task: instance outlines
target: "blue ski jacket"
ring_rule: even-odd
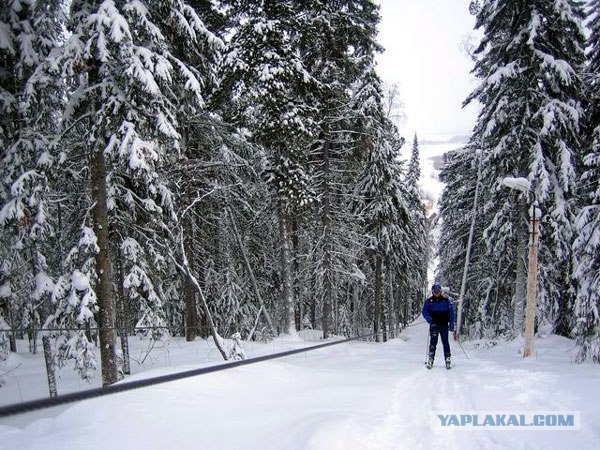
[[[449,325],[449,330],[454,332],[455,318],[453,303],[447,298],[441,295],[439,297],[431,296],[425,302],[422,309],[422,314],[427,322],[430,324],[442,325],[443,326]]]

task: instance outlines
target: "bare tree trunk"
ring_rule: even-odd
[[[222,339],[219,335],[212,319],[212,315],[210,313],[207,302],[201,287],[198,281],[191,271],[189,267],[187,261],[185,257],[183,267],[193,285],[200,297],[201,301],[201,305],[207,321],[212,336],[214,341],[217,348],[225,361],[229,359],[229,355],[224,346]]]
[[[313,330],[317,329],[317,297],[316,293],[317,289],[317,282],[316,271],[312,271],[310,278],[309,305],[309,311],[311,326]]]
[[[355,330],[357,335],[359,335],[359,286],[357,283],[353,283],[352,286],[352,318],[353,323],[352,325]]]
[[[118,252],[118,273],[119,277],[118,288],[118,312],[119,318],[117,321],[119,324],[119,332],[121,347],[123,361],[123,365],[122,369],[124,374],[128,375],[131,374],[130,355],[128,341],[126,302],[124,290],[124,280],[123,261],[121,252],[119,247]]]
[[[386,292],[387,291],[384,274],[385,274],[386,265],[382,265],[382,292],[381,290],[382,298],[381,324],[382,330],[383,342],[387,342],[391,331],[388,327],[388,322],[391,312],[389,301],[389,298]]]
[[[130,353],[129,349],[128,336],[128,332],[126,327],[123,324],[120,331],[121,341],[121,347],[123,358],[123,365],[122,369],[124,374],[128,375],[131,374]]]
[[[382,312],[382,258],[378,253],[375,257],[375,277],[374,310],[374,314],[373,321],[375,337],[376,342],[380,342],[380,323]]]
[[[190,267],[184,244],[184,237],[180,235],[178,243],[180,247],[181,254],[183,261],[179,263],[175,254],[169,246],[163,246],[167,252],[167,253],[176,266],[180,273],[184,273],[188,276],[200,298],[200,304],[205,315],[212,336],[215,344],[225,361],[229,359],[229,352],[224,348],[224,344],[216,329],[203,291],[198,280],[194,275]],[[170,229],[165,228],[165,230],[170,237],[173,243],[177,242]]]
[[[185,275],[183,282],[183,293],[185,308],[185,337],[187,342],[194,341],[199,332],[199,320],[196,305],[196,292],[193,284],[189,276]],[[193,234],[191,218],[185,219],[184,242],[184,249],[187,255],[192,255],[192,244]],[[190,270],[193,271],[193,258],[188,261],[190,266]]]
[[[332,278],[333,270],[332,249],[331,213],[330,158],[329,151],[331,143],[326,139],[323,149],[323,177],[322,220],[323,234],[322,232],[323,246],[323,311],[322,325],[323,327],[323,339],[328,338],[331,330],[333,293]]]
[[[49,390],[49,394],[51,398],[57,396],[57,389],[55,371],[55,366],[54,359],[52,354],[50,340],[48,336],[43,336],[42,338],[43,348],[45,359],[47,374],[47,378]]]
[[[397,317],[394,298],[393,275],[390,269],[388,273],[389,284],[388,307],[388,327],[390,335],[390,338],[394,338],[396,334],[395,325],[396,327],[395,321],[396,315]]]
[[[291,251],[292,264],[294,277],[293,278],[293,285],[295,304],[295,327],[297,331],[301,330],[302,315],[301,310],[302,302],[298,287],[298,282],[297,278],[300,271],[298,257],[299,246],[298,227],[298,220],[295,216],[291,222],[291,242],[292,246]]]
[[[193,284],[187,275],[184,275],[183,284],[183,292],[185,308],[185,317],[184,321],[185,333],[185,338],[187,342],[193,342],[199,333],[199,321],[198,312],[196,306],[196,292]]]
[[[384,298],[383,300],[382,298],[382,306],[381,322],[383,342],[387,342],[388,338],[387,317],[390,314],[387,310],[387,303]]]
[[[96,289],[99,311],[99,330],[102,376],[102,383],[104,387],[116,382],[118,378],[116,354],[115,319],[115,306],[111,288],[111,273],[109,227],[107,205],[106,168],[102,149],[97,149],[92,156],[91,182],[92,186],[92,198],[94,202],[93,213],[94,229],[99,250],[96,256],[96,270],[98,281]]]
[[[8,319],[10,324],[11,332],[10,334],[9,332],[9,340],[10,350],[13,354],[17,352],[16,339],[16,335],[15,337],[16,332],[14,323],[13,318],[14,318],[12,309],[9,306],[7,309]]]
[[[269,327],[274,336],[277,334],[269,314],[264,305],[253,270],[247,255],[245,247],[238,230],[233,216],[230,209],[228,209],[228,213],[236,239],[244,260],[247,269],[250,276],[251,282],[260,307],[258,317],[262,311],[263,312],[267,321]],[[248,340],[250,339],[253,333],[250,333]]]
[[[286,214],[280,205],[279,214],[279,227],[281,247],[281,255],[280,259],[281,267],[281,275],[283,283],[284,292],[285,322],[288,334],[292,335],[296,333],[295,326],[295,306],[291,272],[290,243],[288,219]]]
[[[29,344],[30,352],[35,355],[37,354],[37,322],[33,308],[30,311],[30,316],[31,324],[29,328]]]
[[[31,340],[30,349],[32,354],[37,355],[37,331],[38,327],[41,327],[39,321],[39,316],[36,311],[39,306],[34,303],[30,311],[31,335]],[[40,263],[38,259],[37,244],[34,240],[31,249],[31,256],[33,276],[35,277],[41,270]]]

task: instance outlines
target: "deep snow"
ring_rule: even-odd
[[[423,365],[428,326],[419,322],[388,343],[357,342],[347,343],[303,354],[86,401],[41,413],[25,414],[0,421],[0,449],[104,449],[108,448],[143,449],[201,448],[214,449],[462,449],[554,449],[563,448],[594,449],[600,441],[600,418],[598,414],[600,372],[595,364],[572,365],[570,359],[572,341],[556,336],[536,340],[537,358],[524,360],[518,354],[520,342],[503,343],[488,349],[483,341],[464,344],[469,360],[453,342],[454,370],[444,370],[440,357],[430,372]],[[512,430],[454,431],[435,429],[430,426],[430,412],[449,411],[580,411],[582,428],[578,431],[516,431]],[[176,342],[167,350],[172,359],[199,358],[189,349],[201,347],[200,343]],[[248,356],[303,345],[301,340],[281,338],[254,351]],[[188,365],[153,370],[137,376],[153,376],[193,368]],[[167,349],[154,349],[155,360],[166,358]],[[5,386],[0,392],[4,400]]]
[[[0,419],[0,450],[26,449],[60,450],[120,448],[130,450],[193,448],[214,449],[330,449],[464,449],[596,449],[600,440],[599,393],[600,371],[595,364],[571,364],[572,341],[555,336],[536,338],[536,358],[524,360],[519,356],[520,341],[502,343],[490,348],[486,341],[463,343],[470,359],[452,342],[455,368],[446,372],[439,357],[433,370],[429,371],[423,365],[428,329],[420,320],[388,343],[354,342],[289,357],[41,411]],[[582,425],[579,431],[530,431],[502,430],[454,431],[435,429],[430,426],[431,411],[479,412],[488,411],[579,411]],[[149,342],[131,339],[133,380],[217,364],[221,360],[215,347],[206,341],[187,343],[179,337],[149,348]],[[28,354],[25,342],[19,342],[20,351],[0,367],[0,406],[47,396],[43,356]],[[432,213],[444,185],[436,179],[442,154],[461,145],[445,143],[421,145],[422,188],[430,196]],[[283,336],[268,344],[245,344],[247,358],[314,344],[319,332],[302,332],[302,339]],[[59,371],[58,394],[100,386],[99,375],[89,384],[79,380],[70,366]]]

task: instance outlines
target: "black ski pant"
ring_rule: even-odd
[[[435,324],[430,324],[430,328],[429,331],[430,335],[429,356],[430,359],[434,359],[437,345],[438,341],[438,336],[441,336],[443,347],[444,353],[444,357],[447,358],[451,356],[449,341],[449,328],[448,324],[441,325]]]

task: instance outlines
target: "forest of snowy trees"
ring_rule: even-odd
[[[264,339],[309,327],[322,330],[324,337],[374,332],[383,340],[420,313],[430,251],[429,231],[419,191],[419,146],[415,135],[410,162],[398,157],[404,141],[393,124],[391,99],[376,72],[378,5],[370,0],[2,0],[0,12],[0,359],[16,349],[15,339],[29,338],[31,352],[37,352],[43,336],[60,364],[73,363],[84,379],[100,367],[104,385],[114,383],[127,365],[127,336],[211,338],[226,360],[233,356],[221,338]],[[600,361],[600,186],[600,0],[484,0],[471,2],[471,10],[484,37],[472,54],[478,86],[465,103],[478,102],[482,108],[468,145],[447,155],[441,177],[446,186],[440,202],[439,282],[454,287],[461,285],[469,230],[474,222],[474,236],[465,294],[462,333],[473,338],[521,335],[527,273],[528,211],[535,195],[541,211],[537,331],[575,337],[580,361]],[[500,182],[506,177],[527,177],[532,187],[528,195],[507,188]],[[101,361],[94,360],[94,347],[100,347]],[[480,200],[473,202],[477,184]]]
[[[445,283],[455,286],[461,283],[470,226],[474,223],[474,237],[464,303],[463,333],[475,338],[503,335],[510,338],[522,334],[527,274],[528,219],[533,201],[537,201],[541,212],[536,324],[537,331],[546,334],[553,332],[576,339],[576,361],[600,361],[600,109],[600,1],[546,0],[485,0],[471,2],[471,11],[476,17],[476,25],[484,34],[473,54],[479,85],[465,103],[478,101],[482,107],[469,143],[465,148],[448,154],[441,176],[446,185],[440,204],[442,220],[438,274]],[[529,180],[531,187],[527,195],[505,187],[501,181],[508,177],[523,177]],[[474,198],[477,184],[481,190],[479,201]]]
[[[220,338],[263,339],[309,327],[323,330],[323,336],[378,332],[378,341],[420,312],[428,258],[428,243],[424,209],[418,193],[418,146],[409,165],[402,162],[398,154],[404,142],[389,116],[391,109],[376,71],[378,5],[368,0],[303,1],[285,0],[3,0],[0,5],[0,341],[2,355],[15,350],[15,338],[29,338],[31,352],[39,351],[42,336],[49,341],[58,364],[73,363],[84,379],[100,367],[103,385],[114,383],[127,364],[127,337],[138,332],[156,340],[184,334],[187,340],[212,338],[226,360],[232,356]],[[93,347],[100,346],[101,361],[95,361]]]

